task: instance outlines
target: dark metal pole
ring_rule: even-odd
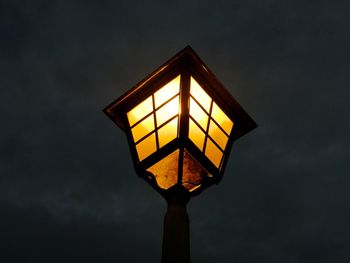
[[[176,194],[172,194],[167,200],[168,204],[167,209],[164,220],[163,238],[162,257],[162,263],[190,263],[190,250],[189,227],[189,218],[186,209],[186,205],[189,199],[184,195],[178,193]]]

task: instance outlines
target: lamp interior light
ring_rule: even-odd
[[[178,137],[179,129],[179,116],[181,115],[180,92],[181,75],[179,75],[141,102],[127,113],[127,116],[139,160],[142,161],[167,144]],[[204,90],[192,75],[190,81],[189,112],[189,126],[188,137],[201,152],[219,169],[222,164],[225,149],[234,124],[232,120],[223,112],[213,100]],[[173,152],[149,168],[148,171],[154,175],[158,186],[166,190],[177,183],[179,170],[178,163],[180,151],[178,149]],[[209,176],[208,172],[200,166],[188,152],[184,150],[182,173],[182,184],[190,190],[199,187],[201,181],[203,176]]]
[[[136,106],[127,113],[127,116],[136,148],[139,160],[142,161],[156,151],[174,139],[178,137],[178,127],[180,108],[179,94],[180,92],[180,75],[179,75]]]
[[[189,111],[190,115],[189,124],[189,137],[192,141],[219,170],[221,166],[224,154],[230,134],[232,130],[234,123],[218,106],[203,89],[195,79],[191,76],[190,83],[190,107]]]

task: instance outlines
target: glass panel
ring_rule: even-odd
[[[139,157],[140,162],[156,151],[156,140],[155,133],[152,133],[151,135],[146,138],[136,145],[136,149]]]
[[[211,101],[211,99],[209,96],[202,88],[192,76],[191,75],[190,90],[190,94],[202,105],[205,110],[209,113]]]
[[[155,106],[156,108],[168,100],[172,97],[179,93],[180,87],[180,75],[174,79],[160,89],[154,94],[155,102]]]
[[[178,175],[178,164],[179,150],[176,150],[176,151],[172,153],[155,164],[146,170],[153,174],[157,182],[158,186],[162,188],[163,189],[167,189],[176,184],[177,183]]]
[[[154,115],[152,114],[134,127],[134,128],[131,129],[134,140],[134,142],[136,142],[140,139],[145,136],[149,133],[155,129],[154,124]]]
[[[215,142],[224,150],[226,146],[228,139],[227,135],[211,120],[210,122],[209,131],[208,133]]]
[[[219,124],[228,135],[230,135],[233,125],[233,123],[229,117],[221,110],[215,102],[214,101],[213,105],[211,117]]]
[[[176,96],[175,98],[166,104],[156,111],[156,113],[157,127],[158,127],[165,122],[177,114],[178,114],[179,110],[179,96]]]
[[[204,130],[207,130],[208,118],[208,116],[200,107],[191,97],[190,100],[190,107],[189,112],[192,117],[197,121]]]
[[[130,126],[131,126],[153,111],[153,108],[152,95],[128,112],[127,115],[129,122]]]
[[[212,142],[210,138],[208,138],[207,141],[205,152],[205,154],[214,165],[218,168],[220,167],[220,165],[223,154],[216,145]]]
[[[183,167],[183,174],[182,183],[184,187],[191,191],[192,191],[199,187],[203,177],[207,177],[208,173],[201,167],[197,161],[193,158],[185,151],[184,150]]]
[[[160,148],[162,147],[174,139],[177,138],[178,132],[178,117],[177,117],[171,121],[161,128],[158,131],[159,146]]]
[[[203,150],[205,135],[203,131],[190,119],[189,122],[189,137],[192,142],[202,151]]]

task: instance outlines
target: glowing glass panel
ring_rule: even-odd
[[[192,142],[202,151],[203,149],[204,144],[205,136],[204,132],[190,119],[189,122],[189,137]]]
[[[208,138],[207,141],[205,152],[205,154],[212,163],[218,168],[220,167],[220,165],[223,154],[216,145],[212,142],[210,138]]]
[[[140,139],[145,136],[149,133],[155,129],[154,124],[154,115],[152,114],[141,122],[132,128],[132,133],[134,141],[135,142],[136,142]]]
[[[226,146],[228,139],[227,135],[211,120],[210,122],[209,129],[209,133],[208,133],[213,140],[224,150]]]
[[[201,127],[205,130],[207,129],[208,119],[209,118],[208,116],[196,102],[191,98],[190,99],[190,105],[189,112],[192,117],[199,123]]]
[[[159,148],[160,146],[160,148],[168,143],[174,139],[177,138],[178,132],[178,117],[177,117],[171,121],[158,130]]]
[[[229,117],[221,110],[215,102],[213,104],[212,113],[211,115],[214,120],[219,124],[228,135],[230,135],[233,125],[233,123]]]
[[[202,88],[192,76],[191,75],[190,86],[190,93],[199,103],[200,101],[201,106],[209,113],[211,103],[211,99],[209,96]]]
[[[163,87],[156,92],[154,94],[155,103],[155,107],[157,108],[172,97],[179,93],[180,87],[180,75],[168,83]]]
[[[165,122],[174,116],[179,113],[179,96],[176,96],[175,98],[166,104],[156,111],[156,113],[157,127],[158,127]]]
[[[145,100],[128,112],[127,115],[129,122],[130,126],[134,125],[134,124],[153,111],[153,106],[152,97],[150,96]]]
[[[140,162],[146,158],[157,150],[156,145],[156,140],[155,133],[152,133],[151,135],[146,138],[136,145],[136,148]]]
[[[201,166],[191,155],[186,152],[188,151],[184,151],[183,164],[183,172],[182,183],[184,187],[191,191],[195,190],[196,188],[200,187],[200,183],[202,182],[203,177],[207,177],[209,175],[208,174]]]
[[[169,188],[177,183],[178,175],[178,164],[179,150],[176,150],[176,151],[167,156],[146,170],[153,174],[157,182],[158,186],[165,190]]]

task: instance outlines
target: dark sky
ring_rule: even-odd
[[[187,45],[191,45],[232,94],[258,123],[259,127],[239,140],[234,146],[224,178],[219,185],[215,185],[191,201],[188,206],[191,223],[191,250],[193,262],[288,263],[350,263],[350,144],[349,139],[350,1],[280,1],[276,0],[214,1],[17,1],[0,1],[0,114],[1,118],[0,141],[0,263],[22,262],[51,263],[84,262],[160,262],[163,218],[166,208],[166,202],[142,180],[135,175],[125,136],[100,110]]]

